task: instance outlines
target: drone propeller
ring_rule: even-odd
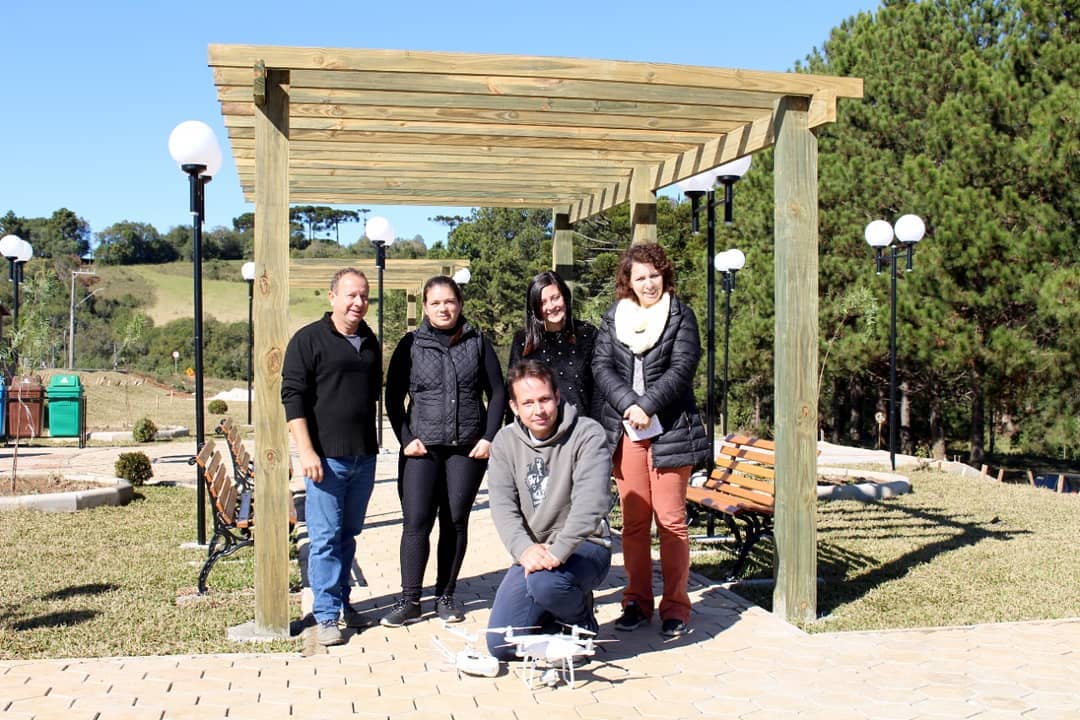
[[[487,633],[500,634],[522,630],[536,630],[541,629],[541,626],[502,626],[500,627],[493,627],[486,630]]]
[[[558,624],[570,630],[572,635],[577,636],[593,637],[597,635],[596,632],[580,626],[566,623],[558,620]]]
[[[443,620],[442,627],[443,630],[468,642],[475,642],[476,638],[475,634],[470,633],[462,629],[455,627]]]

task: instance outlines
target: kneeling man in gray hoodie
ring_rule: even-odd
[[[537,360],[525,360],[511,368],[507,375],[508,400],[516,420],[499,431],[491,445],[488,478],[491,513],[499,535],[514,560],[497,590],[488,628],[550,626],[558,622],[595,631],[599,628],[593,609],[593,590],[605,579],[611,564],[611,538],[607,515],[610,505],[611,460],[602,426],[589,418],[578,415],[574,406],[561,402],[552,369]],[[515,648],[507,647],[500,633],[488,633],[488,650],[501,660],[515,659]]]

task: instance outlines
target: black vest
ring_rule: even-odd
[[[414,436],[427,445],[471,446],[483,436],[486,419],[486,410],[483,404],[482,366],[483,350],[483,337],[466,322],[456,342],[448,348],[424,320],[414,335],[414,341],[411,348],[411,369],[409,381],[409,425]]]

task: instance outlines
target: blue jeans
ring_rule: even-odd
[[[508,570],[497,591],[489,619],[489,628],[542,626],[547,619],[587,628],[594,620],[588,602],[589,595],[606,577],[610,568],[611,554],[609,549],[590,542],[582,542],[566,562],[554,569],[534,572],[526,576],[521,565],[515,563]],[[504,661],[516,659],[515,647],[506,645],[503,633],[488,633],[487,638],[489,653]]]
[[[321,463],[323,478],[318,484],[306,477],[305,517],[307,524],[309,541],[308,576],[314,597],[313,616],[320,623],[337,620],[349,597],[351,569],[356,549],[356,536],[361,532],[374,485],[376,455],[324,458]]]

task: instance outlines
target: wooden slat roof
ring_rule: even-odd
[[[781,96],[809,97],[812,127],[835,120],[837,97],[862,97],[862,79],[649,63],[525,56],[382,50],[210,45],[209,59],[245,198],[253,202],[255,170],[254,95],[259,65],[288,72],[290,202],[307,204],[476,206],[560,208],[575,221],[628,200],[631,174],[646,173],[652,188],[663,187],[773,144],[772,107]]]

